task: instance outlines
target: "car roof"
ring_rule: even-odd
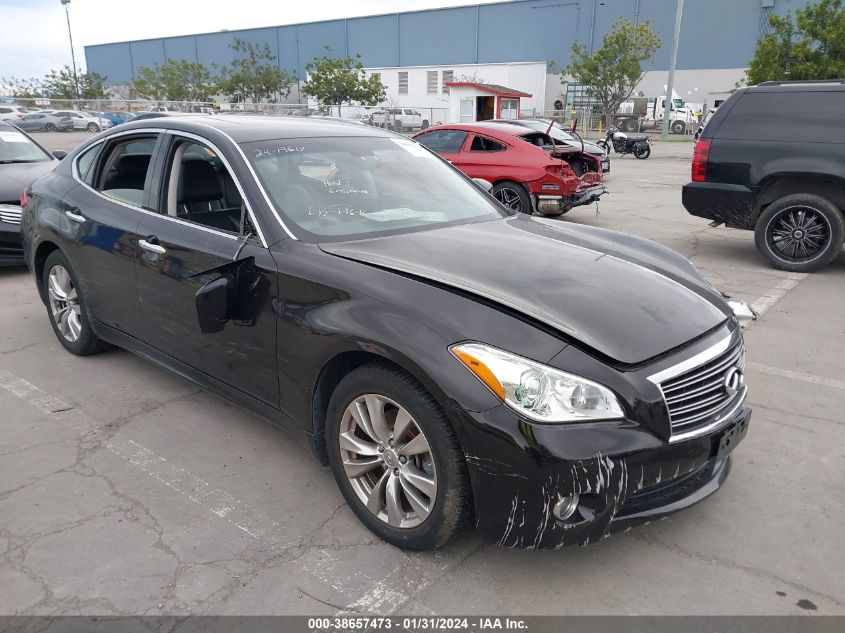
[[[212,128],[229,136],[236,142],[240,143],[282,138],[303,138],[348,136],[403,137],[393,132],[368,126],[360,125],[348,120],[332,119],[324,117],[315,118],[303,117],[278,117],[261,115],[187,114],[188,115],[150,118],[139,121],[131,121],[120,126],[119,130],[124,131],[133,129],[155,127],[170,128],[193,132],[202,135],[204,130]]]
[[[425,133],[435,130],[458,130],[482,134],[498,140],[509,142],[526,134],[533,133],[537,133],[537,131],[523,125],[515,125],[511,123],[493,122],[485,122],[445,124],[428,128],[423,132]]]
[[[752,92],[834,92],[845,91],[845,80],[839,79],[835,80],[821,80],[789,81],[779,82],[775,81],[765,82],[756,85],[738,89],[737,92],[743,91]]]

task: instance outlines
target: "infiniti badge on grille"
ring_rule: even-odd
[[[724,384],[725,390],[728,396],[733,396],[741,389],[744,384],[744,377],[743,373],[739,367],[733,366],[726,372]]]

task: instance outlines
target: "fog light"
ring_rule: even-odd
[[[576,492],[569,496],[560,497],[553,507],[552,512],[556,519],[563,521],[571,517],[577,509],[579,501],[579,496]]]

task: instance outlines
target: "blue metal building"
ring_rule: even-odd
[[[510,2],[463,6],[306,23],[85,46],[87,68],[106,76],[109,86],[131,83],[140,67],[164,63],[169,59],[182,59],[220,66],[232,62],[231,42],[236,38],[261,45],[269,43],[281,66],[304,80],[307,61],[324,54],[326,45],[339,55],[360,53],[365,67],[390,67],[531,61],[552,61],[560,68],[568,63],[571,43],[578,40],[588,48],[597,47],[617,17],[649,22],[660,35],[665,45],[659,50],[650,69],[666,70],[677,0],[521,0]],[[686,0],[678,59],[680,70],[745,69],[754,52],[756,41],[772,11],[781,13],[808,5],[810,0]]]

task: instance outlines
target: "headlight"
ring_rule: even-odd
[[[624,418],[624,412],[615,395],[607,388],[597,383],[535,362],[489,346],[477,343],[468,343],[452,346],[449,351],[500,399],[517,412],[535,421],[553,423],[605,420]]]

